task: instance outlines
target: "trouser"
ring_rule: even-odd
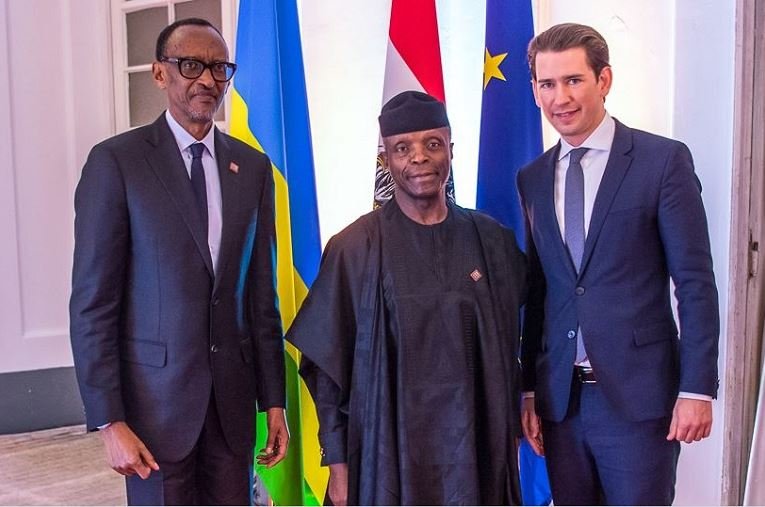
[[[637,422],[626,420],[610,406],[598,383],[585,384],[574,378],[567,416],[560,423],[542,420],[544,444],[553,500],[556,505],[669,505],[673,502],[677,462],[680,450],[679,442],[666,440],[670,422],[670,417]]]
[[[152,473],[148,479],[142,480],[137,474],[126,478],[127,499],[129,505],[249,505],[251,501],[251,478],[253,457],[252,450],[243,454],[235,454],[230,450],[222,430],[214,398],[212,395],[206,417],[198,440],[190,454],[178,462],[159,462],[160,470]]]

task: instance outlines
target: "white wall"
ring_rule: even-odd
[[[371,210],[373,200],[374,172],[378,141],[377,117],[380,108],[390,9],[390,0],[360,2],[336,0],[311,1],[303,0],[301,14],[306,82],[311,119],[320,221],[323,242],[360,215]]]
[[[696,170],[704,188],[702,194],[707,212],[722,319],[719,368],[721,378],[724,383],[727,326],[729,245],[731,211],[732,159],[733,142],[735,2],[721,2],[717,0],[677,0],[675,18],[675,65],[673,93],[672,135],[688,144],[694,156]],[[720,397],[715,404],[713,434],[710,439],[683,448],[678,471],[678,503],[691,505],[718,504],[721,499],[719,478],[722,471],[724,399],[725,387],[723,382],[719,391]]]
[[[72,250],[73,190],[83,161],[91,145],[111,134],[112,110],[107,3],[97,0],[0,0],[0,77],[0,216],[0,314],[0,373],[72,365],[68,336],[68,302]]]

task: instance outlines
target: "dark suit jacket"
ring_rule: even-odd
[[[213,389],[227,443],[236,454],[250,451],[253,444],[256,401],[260,409],[284,406],[284,362],[282,337],[274,285],[274,205],[272,168],[267,157],[239,141],[216,130],[215,145],[221,185],[223,224],[217,275],[213,273],[206,232],[180,152],[163,115],[153,124],[113,137],[92,148],[75,195],[75,245],[70,320],[74,359],[89,430],[111,421],[126,421],[159,461],[176,461],[188,454],[199,435]],[[238,164],[238,174],[230,169],[230,163]]]
[[[637,421],[669,416],[679,391],[716,396],[719,324],[718,297],[713,273],[706,218],[690,152],[684,144],[617,124],[609,160],[594,204],[579,276],[575,270],[559,230],[554,205],[554,171],[560,144],[518,172],[518,185],[526,217],[531,289],[522,344],[524,389],[535,391],[538,415],[550,420],[562,421],[567,411],[575,356],[577,323],[581,328],[587,352],[604,395],[626,419]],[[673,317],[670,300],[670,276],[676,287],[675,293],[679,303],[680,337]]]

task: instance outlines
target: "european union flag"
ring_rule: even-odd
[[[524,246],[524,220],[515,181],[518,170],[541,154],[542,150],[541,119],[539,110],[534,101],[526,55],[527,46],[534,34],[531,0],[487,0],[486,27],[486,43],[484,57],[484,71],[477,196],[477,207],[514,230],[518,243]],[[552,499],[544,459],[535,455],[525,440],[519,451],[520,475],[523,503],[527,505],[549,505]]]
[[[542,153],[541,121],[540,113],[534,101],[526,55],[527,46],[534,34],[531,0],[487,0],[486,27],[486,43],[484,57],[484,73],[476,207],[513,229],[519,242],[523,246],[523,217],[515,182],[517,171]]]

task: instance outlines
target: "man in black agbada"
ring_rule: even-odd
[[[525,295],[525,261],[512,232],[485,215],[447,203],[445,191],[452,155],[449,124],[443,104],[425,93],[409,91],[397,95],[383,107],[379,120],[385,148],[384,161],[396,184],[395,198],[379,209],[364,216],[331,239],[325,251],[318,278],[286,338],[302,351],[301,373],[315,400],[320,426],[319,437],[323,450],[322,464],[331,468],[327,499],[336,504],[519,504],[515,437],[519,435],[518,314]]]

